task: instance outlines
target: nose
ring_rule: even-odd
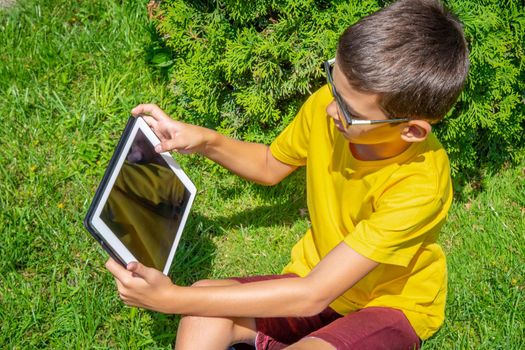
[[[338,121],[339,119],[339,115],[338,110],[335,99],[333,99],[330,104],[326,107],[326,111],[329,116]]]

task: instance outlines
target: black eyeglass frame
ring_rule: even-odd
[[[348,110],[345,103],[342,98],[337,91],[333,82],[333,77],[331,71],[335,62],[335,58],[329,60],[324,62],[324,68],[326,73],[328,85],[330,86],[332,94],[335,99],[338,106],[338,110],[342,112],[344,121],[342,120],[345,129],[352,125],[367,125],[385,123],[390,123],[388,124],[406,122],[410,120],[409,118],[396,118],[380,120],[369,120],[352,118],[352,114]]]

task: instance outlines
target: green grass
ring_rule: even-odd
[[[4,48],[0,53],[0,222],[0,348],[105,349],[170,349],[175,337],[177,317],[124,307],[118,298],[113,280],[104,267],[106,256],[82,227],[82,219],[131,108],[140,102],[155,102],[172,112],[170,85],[161,68],[154,67],[155,54],[163,50],[146,18],[146,3],[111,1],[37,1],[27,0],[12,8],[0,11],[0,40]],[[524,164],[486,177],[478,184],[482,189],[463,190],[463,201],[456,201],[442,235],[442,242],[448,254],[450,287],[446,323],[442,330],[424,345],[424,349],[520,349],[525,348],[525,177]],[[259,187],[238,179],[195,155],[178,159],[200,190],[178,251],[171,274],[174,281],[185,285],[199,279],[251,274],[278,273],[287,260],[290,248],[309,225],[304,213],[304,173],[300,172],[274,188]]]
[[[443,349],[525,349],[525,179],[525,169],[523,165],[488,177],[481,184],[481,193],[469,196],[465,202],[456,201],[451,211],[448,222],[443,231],[441,240],[448,254],[449,280],[449,291],[447,309],[447,318],[444,328],[427,343],[428,348]]]

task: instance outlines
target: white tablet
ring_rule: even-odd
[[[167,275],[196,193],[196,188],[172,156],[168,152],[158,154],[153,148],[161,142],[141,117],[130,117],[123,134],[120,139],[84,220],[84,226],[111,256],[124,266],[133,261],[138,261],[147,266],[156,268]]]

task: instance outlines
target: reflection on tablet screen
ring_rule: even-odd
[[[189,195],[183,184],[160,155],[156,153],[153,147],[139,129],[124,162],[102,211],[101,217],[105,224],[110,228],[133,255],[142,263],[147,266],[154,267],[162,271],[167,260],[184,212],[184,207]]]

